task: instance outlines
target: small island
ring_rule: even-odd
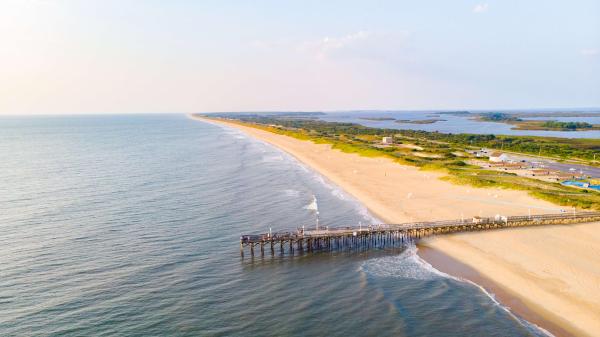
[[[437,114],[442,115],[453,115],[460,116],[468,115],[472,114],[468,111],[444,111],[442,112],[437,112]]]
[[[401,124],[432,124],[441,121],[447,121],[443,119],[425,119],[423,120],[397,120],[394,122]]]
[[[358,118],[362,120],[377,121],[391,121],[396,120],[395,118],[391,117],[360,117]]]
[[[513,125],[512,130],[528,130],[551,131],[577,131],[600,130],[600,125],[596,125],[585,122],[564,122],[553,120],[526,120],[521,118],[519,114],[497,113],[487,113],[476,116],[474,119],[480,121],[503,123]]]
[[[596,130],[600,130],[600,125],[595,125],[585,122],[563,122],[551,120],[545,121],[534,121],[528,120],[519,122],[513,129],[518,130],[532,130],[555,131],[579,131]]]
[[[522,121],[522,119],[515,115],[506,113],[499,113],[493,112],[495,113],[487,113],[481,114],[476,117],[476,119],[481,121],[498,122],[509,123]]]

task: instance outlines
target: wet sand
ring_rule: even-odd
[[[477,281],[490,280],[488,288],[498,295],[515,312],[559,336],[567,335],[600,336],[600,272],[600,224],[581,224],[568,226],[549,226],[447,235],[424,240],[422,244],[446,255],[477,272],[481,277]],[[287,152],[326,177],[363,203],[372,212],[384,221],[397,222],[469,218],[473,216],[520,215],[558,212],[560,207],[531,197],[520,191],[496,189],[483,189],[455,185],[439,180],[441,173],[422,171],[414,167],[400,165],[386,158],[368,158],[331,149],[330,145],[313,143],[225,121],[218,122],[238,129],[253,137],[271,144]],[[441,269],[445,269],[431,254],[421,253]],[[461,276],[461,267],[447,273]]]
[[[429,263],[438,270],[447,274],[452,275],[464,280],[468,280],[483,288],[490,294],[500,303],[521,318],[526,320],[551,333],[556,337],[564,337],[573,336],[568,331],[545,316],[540,314],[528,306],[516,295],[504,289],[492,280],[478,272],[473,268],[449,256],[443,252],[435,248],[422,244],[418,244],[418,255]]]
[[[499,287],[491,286],[474,281],[495,293],[504,294],[498,297],[521,316],[557,335],[598,336],[600,331],[600,240],[600,223],[570,225],[557,225],[526,228],[519,228],[473,233],[464,233],[428,238],[421,242],[422,246],[434,248],[476,270],[480,274],[496,283]],[[510,297],[517,297],[523,305],[547,321],[561,327],[567,334],[563,334],[536,317],[532,317],[518,303],[516,307],[511,304]],[[460,274],[460,270],[451,274]],[[445,268],[438,263],[437,267]],[[466,279],[471,279],[467,274]]]

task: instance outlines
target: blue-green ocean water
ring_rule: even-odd
[[[317,197],[321,224],[338,225],[376,222],[355,200],[281,151],[231,130],[190,119],[183,115],[141,115],[131,116],[31,117],[0,117],[0,336],[541,336],[544,332],[512,315],[478,287],[438,272],[416,257],[413,247],[403,251],[341,252],[292,257],[240,258],[238,240],[241,233],[288,229],[315,225],[315,212],[305,207]]]

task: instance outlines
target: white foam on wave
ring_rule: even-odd
[[[553,336],[550,332],[513,314],[509,308],[499,303],[493,294],[474,282],[444,273],[436,269],[417,254],[418,248],[412,243],[400,255],[382,257],[371,259],[362,263],[359,269],[367,274],[379,277],[393,277],[420,280],[430,280],[446,278],[468,283],[476,287],[491,299],[493,303],[503,309],[513,318],[531,331],[543,334],[547,336]],[[222,128],[226,134],[230,135],[237,139],[244,139],[255,145],[259,145],[259,151],[264,154],[262,160],[267,162],[272,161],[289,161],[311,176],[315,180],[330,191],[332,195],[341,200],[352,203],[360,215],[367,221],[371,223],[381,223],[381,221],[371,214],[364,205],[320,174],[307,166],[288,153],[266,142],[252,137],[248,137],[241,131],[234,128],[216,123],[210,123]],[[296,190],[288,189],[283,191],[287,196],[296,197],[301,193]],[[312,203],[316,203],[316,198],[307,207],[313,209]]]
[[[284,161],[284,157],[278,154],[267,154],[262,156],[261,161],[264,163],[271,163],[280,162]]]
[[[313,195],[313,200],[309,204],[304,207],[304,209],[315,211],[318,215],[319,208],[318,207],[317,199],[315,195]]]
[[[553,334],[537,325],[519,317],[512,312],[509,307],[505,306],[496,299],[495,295],[476,283],[464,278],[456,277],[440,271],[424,260],[417,254],[418,249],[414,244],[410,244],[402,253],[396,256],[388,256],[370,259],[362,263],[359,270],[372,276],[379,277],[392,277],[417,280],[452,279],[459,282],[467,283],[477,288],[487,296],[493,303],[506,312],[514,319],[524,326],[533,333],[540,333],[546,336],[553,337]]]
[[[249,139],[247,135],[242,131],[226,125],[208,120],[199,120],[192,117],[188,117],[195,120],[196,121],[205,122],[203,123],[209,124],[213,126],[219,127],[225,135],[230,136],[235,139]]]
[[[461,282],[467,283],[477,288],[489,298],[497,306],[509,314],[509,316],[517,321],[528,329],[532,332],[536,333],[541,333],[545,336],[554,337],[554,335],[545,329],[516,315],[511,311],[509,307],[499,302],[496,298],[494,294],[478,284],[474,282],[464,278],[452,277],[452,278]]]
[[[436,269],[418,256],[417,252],[418,248],[414,244],[410,244],[401,254],[394,256],[386,256],[367,260],[360,265],[360,270],[370,275],[378,277],[394,277],[407,279],[424,280],[430,280],[444,278],[458,279],[450,275],[444,273]]]
[[[551,337],[555,337],[552,333],[541,327],[518,316],[513,313],[508,306],[504,305],[497,300],[494,294],[478,284],[469,280],[461,278],[453,277],[455,279],[461,282],[467,283],[477,288],[482,292],[489,298],[491,299],[494,304],[509,314],[509,316],[524,326],[530,331],[534,333],[540,333],[546,336]]]
[[[348,194],[321,174],[309,167],[287,152],[267,142],[252,137],[248,137],[247,140],[253,144],[259,146],[259,151],[265,154],[262,159],[263,162],[288,162],[294,164],[294,165],[310,175],[310,177],[326,188],[332,195],[341,200],[351,203],[359,215],[363,218],[365,222],[374,224],[378,223],[382,223],[382,221],[371,214],[365,206],[357,200]],[[243,133],[242,131],[226,126],[217,124],[227,130],[232,130],[235,132]]]
[[[366,207],[356,199],[348,194],[341,188],[330,181],[325,177],[319,173],[311,169],[302,163],[297,160],[297,164],[306,172],[309,173],[312,179],[316,181],[321,185],[325,187],[332,195],[338,199],[352,204],[355,209],[360,216],[368,223],[375,224],[382,223],[382,221],[370,213]]]
[[[504,305],[497,300],[494,294],[476,283],[466,279],[459,278],[455,278],[462,282],[468,283],[477,288],[493,301],[493,303],[508,313],[510,317],[514,319],[524,326],[530,331],[534,333],[541,333],[545,336],[554,337],[554,335],[545,329],[516,315],[512,312],[508,306]]]
[[[294,198],[298,197],[300,195],[300,191],[292,189],[286,189],[282,191],[287,197]]]
[[[494,294],[472,281],[447,274],[436,269],[417,254],[418,248],[412,243],[400,255],[383,257],[371,259],[362,263],[359,269],[367,274],[382,277],[395,277],[419,280],[430,280],[442,278],[447,278],[462,282],[468,283],[476,287],[491,299],[493,303],[509,313],[509,315],[531,331],[541,333],[546,336],[555,337],[550,332],[513,314],[508,307],[503,305],[495,298]],[[255,145],[260,145],[260,152],[274,151],[279,154],[280,161],[288,161],[294,164],[330,191],[332,195],[339,199],[352,203],[360,215],[369,223],[381,223],[383,222],[371,214],[365,206],[319,173],[307,166],[285,151],[264,141],[248,136],[240,130],[217,123],[209,123],[220,127],[228,134],[240,139],[244,139]],[[284,190],[285,194],[291,197],[299,196],[300,191],[291,190]]]
[[[248,138],[242,131],[235,129],[224,128],[226,127],[223,128],[225,134],[228,136],[230,136],[236,139],[248,139]]]

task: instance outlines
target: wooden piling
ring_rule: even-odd
[[[456,220],[401,224],[389,224],[369,226],[368,230],[356,227],[328,228],[324,234],[322,230],[318,232],[300,230],[294,234],[289,232],[257,235],[243,235],[240,240],[240,256],[244,257],[244,247],[250,246],[250,255],[254,256],[254,245],[260,245],[261,256],[264,256],[264,244],[270,244],[271,255],[274,255],[275,244],[279,243],[281,255],[285,254],[284,243],[289,242],[289,254],[294,255],[294,243],[299,251],[304,252],[306,243],[306,252],[313,252],[321,250],[331,251],[338,249],[367,249],[372,247],[381,248],[398,244],[403,245],[427,236],[468,231],[478,231],[499,229],[509,227],[516,227],[557,224],[567,224],[600,221],[600,212],[580,212],[573,214],[554,214],[493,218],[478,218],[472,222],[465,222],[464,219]]]

